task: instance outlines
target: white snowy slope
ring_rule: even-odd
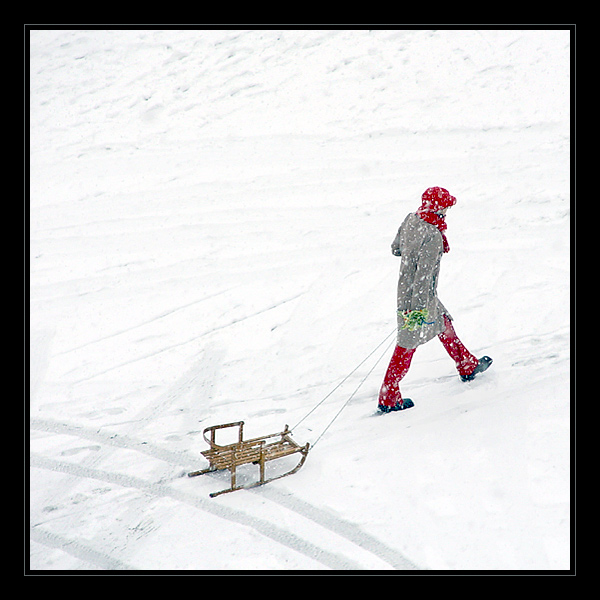
[[[30,567],[36,570],[565,570],[570,568],[570,32],[566,30],[313,30],[217,31],[205,30],[35,30],[30,35],[31,202],[30,207]],[[391,348],[310,453],[300,472],[262,487],[211,498],[207,494],[229,486],[226,473],[189,478],[187,472],[205,467],[203,428],[243,419],[250,438],[294,426],[395,329],[395,296],[399,263],[389,248],[404,215],[418,208],[421,192],[433,185],[445,186],[459,201],[447,216],[450,253],[443,256],[438,295],[454,316],[457,333],[473,353],[494,357],[492,368],[471,383],[462,383],[438,339],[419,348],[401,390],[416,403],[411,411],[376,416],[377,396]],[[384,345],[293,432],[297,442],[315,442],[378,359]],[[259,474],[253,466],[239,475],[249,482]]]

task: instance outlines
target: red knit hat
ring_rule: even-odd
[[[422,195],[422,204],[421,209],[424,210],[434,212],[447,208],[456,204],[456,198],[450,195],[446,189],[437,186],[428,188]]]

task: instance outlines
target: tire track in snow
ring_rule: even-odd
[[[289,531],[262,519],[245,514],[210,500],[194,496],[184,492],[176,490],[164,484],[150,482],[140,478],[67,463],[39,455],[31,455],[30,460],[30,467],[44,469],[56,472],[68,474],[76,477],[92,479],[123,487],[137,489],[158,497],[167,497],[186,504],[224,519],[253,529],[262,535],[307,557],[312,559],[333,570],[361,570],[361,566],[342,556],[326,550],[308,541],[301,538]],[[55,535],[54,541],[58,544],[61,540]],[[37,537],[43,538],[41,534]]]
[[[111,557],[92,548],[87,545],[77,541],[68,539],[37,527],[31,525],[30,530],[30,540],[47,547],[58,549],[82,561],[96,566],[104,570],[135,570],[134,568],[126,565],[120,561]]]
[[[397,570],[417,570],[420,569],[400,553],[380,541],[371,535],[361,530],[359,526],[334,516],[319,508],[294,496],[282,493],[279,489],[273,488],[264,488],[259,491],[255,488],[251,493],[260,493],[263,497],[307,518],[376,556],[393,567]]]
[[[370,553],[397,570],[414,570],[419,569],[399,552],[388,546],[353,523],[332,515],[321,509],[294,496],[285,494],[273,487],[264,486],[250,491],[269,501],[278,504],[284,508],[319,525],[328,531],[341,537],[365,551]],[[191,460],[185,455],[158,448],[125,435],[115,435],[79,426],[75,426],[44,419],[31,419],[31,428],[41,431],[71,435],[91,441],[102,443],[124,449],[137,451],[174,465],[189,468]],[[197,498],[187,494],[185,501],[192,500],[194,505],[203,510],[214,507],[215,502]],[[91,472],[109,473],[88,467],[69,466],[69,471],[74,472],[78,469]],[[247,524],[247,519],[254,520],[243,513],[236,513],[236,522]],[[37,467],[40,457],[30,465]],[[126,476],[114,475],[120,481]],[[144,486],[159,485],[144,482]]]
[[[103,426],[93,428],[75,424],[66,423],[49,419],[37,418],[30,418],[30,430],[36,430],[48,433],[68,435],[102,444],[102,450],[86,456],[80,466],[94,470],[101,461],[108,461],[111,453],[117,452],[121,449],[139,452],[165,463],[184,467],[189,470],[190,466],[194,461],[181,453],[177,453],[149,444],[145,441],[147,437],[140,437],[142,430],[158,416],[164,413],[180,395],[181,391],[188,388],[204,373],[204,369],[200,363],[195,363],[164,391],[156,397],[151,400],[134,415],[129,425],[123,433],[110,432]],[[53,490],[53,495],[61,499],[69,494],[68,490],[76,480],[70,480],[63,483],[60,488]],[[34,464],[32,459],[30,466]]]
[[[160,448],[136,439],[124,434],[104,433],[99,429],[95,430],[90,428],[63,423],[47,419],[32,418],[30,421],[30,429],[49,433],[69,435],[95,442],[103,443],[118,448],[137,451],[157,459],[176,465],[184,467],[189,467],[192,461],[183,454]]]

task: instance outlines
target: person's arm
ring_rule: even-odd
[[[438,261],[442,251],[441,240],[440,236],[433,236],[425,241],[419,252],[416,271],[413,285],[412,308],[418,310],[426,308],[435,294],[435,274],[437,270]]]
[[[398,231],[396,236],[394,240],[391,245],[391,250],[393,255],[398,257],[401,256],[400,242],[401,234],[401,227]]]

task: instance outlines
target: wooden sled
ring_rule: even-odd
[[[209,462],[209,468],[189,473],[188,477],[192,477],[220,470],[230,469],[231,477],[231,483],[230,488],[209,494],[213,497],[237,490],[256,487],[295,473],[304,465],[309,449],[309,442],[300,447],[290,436],[290,430],[286,424],[284,431],[248,440],[243,440],[243,421],[212,426],[205,429],[202,435],[211,448],[201,453]],[[265,480],[265,463],[297,453],[301,455],[299,463],[289,471]],[[236,479],[236,467],[247,464],[259,464],[259,481],[251,484],[238,486]],[[215,440],[217,430],[232,427],[239,427],[238,441],[228,445],[218,445]],[[267,439],[280,438],[267,443]],[[210,431],[210,439],[206,436]]]

